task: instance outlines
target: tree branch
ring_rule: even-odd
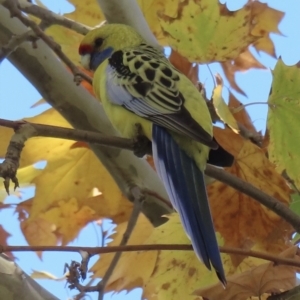
[[[300,298],[300,285],[299,285],[288,291],[283,292],[279,294],[269,296],[267,299],[268,300],[295,300]]]
[[[40,285],[32,278],[28,275],[14,262],[10,259],[4,254],[0,254],[0,282],[1,290],[0,299],[4,299],[6,300],[11,299],[34,300],[60,300],[45,289]]]
[[[18,131],[19,134],[26,133],[27,130],[31,129],[31,136],[27,136],[27,138],[40,136],[45,137],[59,138],[63,139],[79,141],[88,143],[92,143],[96,144],[134,151],[138,149],[139,144],[137,140],[132,140],[119,137],[109,137],[101,133],[83,130],[67,128],[55,126],[40,124],[26,122],[20,121],[13,121],[2,119],[0,119],[0,126],[11,128]]]
[[[92,28],[83,24],[76,22],[61,15],[55,13],[47,9],[37,5],[33,4],[26,0],[19,0],[18,6],[20,10],[28,14],[34,15],[35,16],[46,22],[47,24],[51,25],[56,24],[70,29],[80,34],[85,35],[89,32]]]
[[[85,251],[93,255],[110,253],[123,252],[150,251],[193,251],[192,245],[188,244],[148,244],[144,245],[109,246],[103,247],[85,247],[63,246],[0,246],[0,253],[7,252],[35,252],[43,251],[54,252],[74,252]],[[237,248],[220,246],[219,248],[221,253],[229,254],[233,254],[258,258],[274,262],[276,264],[286,265],[296,267],[300,267],[300,260],[278,256],[267,253],[257,251],[247,250]]]
[[[209,165],[206,166],[205,174],[222,182],[243,193],[249,196],[253,199],[257,201],[271,210],[281,217],[286,221],[291,224],[298,233],[300,233],[300,217],[286,206],[275,198],[267,194],[255,187],[251,184],[242,180],[234,175],[227,172],[222,169]]]
[[[10,41],[5,45],[0,48],[0,63],[6,58],[22,44],[23,42],[31,40],[32,42],[33,36],[33,32],[34,31],[30,30],[21,35],[16,35],[11,37]]]

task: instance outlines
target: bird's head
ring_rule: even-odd
[[[84,68],[95,71],[100,64],[111,56],[113,52],[120,50],[137,46],[143,42],[143,38],[131,27],[126,25],[118,24],[108,24],[92,30],[85,36],[81,43],[79,47],[79,53],[81,56],[81,63]]]

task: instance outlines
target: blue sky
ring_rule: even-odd
[[[30,107],[42,97],[39,94],[23,76],[6,60],[0,66],[0,118],[15,120],[35,115],[50,106],[46,104],[32,109]],[[299,36],[300,22],[299,14],[300,8],[300,4],[299,0],[280,1],[275,0],[265,1],[272,7],[286,12],[286,16],[279,27],[283,35],[272,35],[272,38],[275,43],[277,56],[281,56],[285,63],[289,65],[297,63],[300,59],[300,34]],[[65,262],[70,262],[71,259],[80,260],[79,254],[61,253],[44,253],[41,261],[34,253],[15,253],[18,259],[17,262],[23,270],[30,274],[32,269],[39,270],[45,270],[53,274],[58,277],[62,276]],[[240,87],[245,91],[247,97],[235,94],[244,104],[254,102],[259,102],[267,100],[272,78],[271,70],[252,70],[248,72],[237,75],[237,81]],[[0,212],[0,223],[9,232],[14,234],[9,239],[10,245],[27,245],[20,231],[17,216],[13,214],[13,210],[4,210]],[[75,293],[68,290],[64,282],[54,282],[46,280],[39,280],[39,283],[49,290],[60,299],[65,299],[70,298]],[[265,130],[267,111],[267,105],[254,105],[247,108],[257,129],[261,130]],[[74,245],[96,246],[96,236],[100,235],[95,226],[90,225],[81,232]],[[73,7],[64,0],[58,1],[48,0],[44,2],[49,8],[58,13],[72,11]],[[204,83],[209,94],[212,91],[214,84],[207,66],[205,65],[200,67],[200,78],[202,83]],[[128,294],[122,293],[118,295],[107,294],[105,299],[124,300],[140,299],[141,295],[140,289]],[[273,68],[277,60],[264,54],[254,54],[269,68]],[[226,2],[229,8],[234,10],[242,6],[246,1],[231,0]],[[219,64],[213,64],[209,66],[213,74],[222,73],[218,65]],[[27,189],[24,193],[23,201],[34,194],[34,189]],[[17,203],[21,200],[13,196],[7,198],[6,203]],[[90,298],[97,299],[95,294]],[[224,95],[228,94],[225,87]],[[18,89],[14,88],[17,83]]]

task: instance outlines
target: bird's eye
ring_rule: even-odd
[[[95,41],[95,45],[96,47],[100,47],[102,44],[104,40],[101,38],[97,38]]]

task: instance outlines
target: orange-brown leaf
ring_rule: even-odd
[[[215,224],[216,231],[219,231],[224,239],[224,244],[228,246],[249,248],[252,245],[258,243],[260,247],[274,253],[280,252],[286,247],[285,242],[293,231],[292,227],[284,221],[276,214],[251,198],[220,182],[217,181],[208,186],[208,192]],[[227,171],[250,183],[259,189],[274,197],[284,204],[289,205],[290,201],[289,196],[291,191],[287,185],[285,180],[276,172],[274,167],[266,157],[264,151],[250,142],[244,140],[239,136],[227,130],[227,134],[224,135],[225,130],[215,129],[215,131],[223,131],[224,140],[228,139],[227,144],[220,143],[227,150],[235,156],[235,163]],[[223,136],[220,133],[216,136]]]
[[[89,91],[90,94],[94,96],[95,95],[94,92],[93,88],[91,84],[84,80],[82,80],[81,85],[88,91]],[[78,67],[82,72],[86,74],[92,78],[93,78],[93,72],[85,69],[81,66],[78,66]]]
[[[241,148],[243,147],[243,143],[244,141],[241,137],[241,136],[233,132],[230,128],[226,127],[225,129],[221,129],[217,127],[214,127],[213,130],[214,137],[215,137],[217,141],[224,149],[230,153],[235,157],[237,157],[240,152]]]
[[[281,34],[278,28],[278,26],[284,16],[284,13],[269,7],[267,4],[258,2],[259,1],[253,1],[252,9],[253,15],[253,20],[255,25],[250,33],[255,36],[259,36],[262,37],[253,44],[257,51],[264,51],[270,55],[275,57],[275,50],[274,45],[272,41],[269,37],[270,33],[274,33]]]
[[[57,239],[54,233],[56,229],[55,225],[50,221],[46,220],[42,218],[37,218],[33,219],[28,219],[21,223],[21,229],[29,245],[33,245],[50,246],[56,245],[57,241]]]
[[[195,64],[195,65],[188,60],[188,59],[184,57],[175,50],[173,48],[170,56],[169,59],[172,64],[179,70],[184,74],[192,81],[194,85],[198,85],[197,84],[199,80],[198,75],[199,69],[198,64]]]
[[[297,268],[291,266],[277,265],[272,262],[269,262],[253,268],[243,273],[227,277],[227,283],[226,291],[219,283],[210,287],[196,290],[194,294],[210,300],[230,300],[247,299],[254,296],[260,297],[262,294],[267,293],[279,292],[291,289],[296,286],[296,276]],[[284,252],[282,257],[290,257],[291,249],[293,253],[292,258],[298,260],[300,259],[298,255],[296,255],[297,247],[293,247]]]
[[[243,90],[238,86],[235,80],[235,76],[236,72],[241,71],[246,71],[252,68],[265,69],[265,65],[264,67],[252,54],[249,50],[250,49],[246,49],[246,50],[242,52],[233,60],[227,61],[220,64],[223,68],[225,74],[229,82],[234,89],[242,94],[244,94]]]

